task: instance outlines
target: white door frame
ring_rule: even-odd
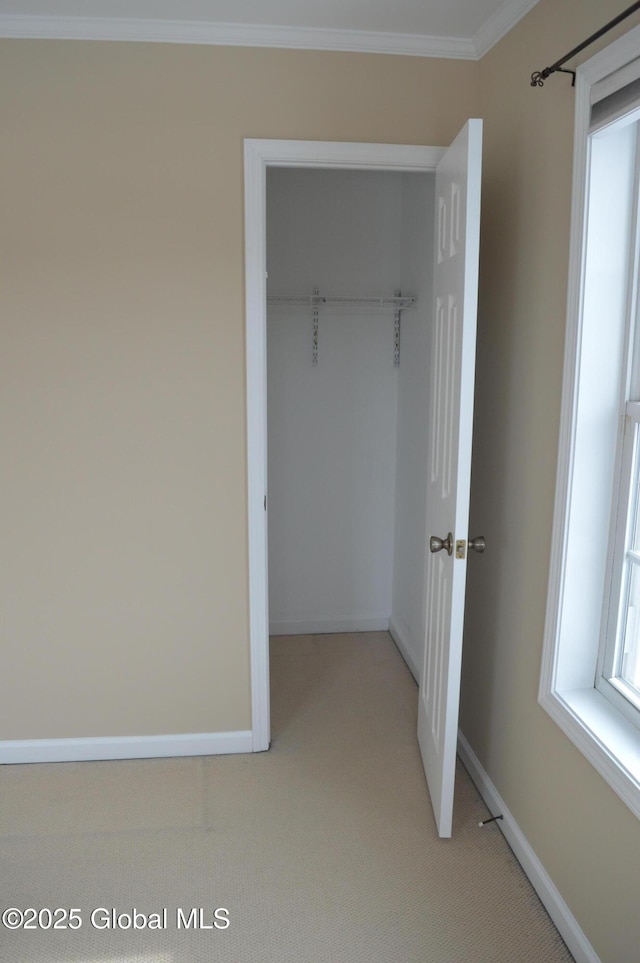
[[[245,207],[246,378],[249,589],[249,612],[252,712],[252,748],[254,752],[268,749],[270,741],[269,648],[267,517],[265,509],[267,484],[266,259],[266,167],[279,167],[352,169],[405,172],[434,172],[445,148],[406,145],[247,139],[244,143]]]

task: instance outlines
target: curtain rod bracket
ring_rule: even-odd
[[[572,79],[571,86],[575,88],[576,76],[576,71],[559,67],[553,68],[546,68],[542,71],[535,71],[531,76],[531,87],[540,87],[544,86],[544,82],[553,72],[563,72],[567,74],[570,74]]]
[[[620,14],[597,31],[576,47],[557,61],[553,65],[542,70],[533,72],[531,76],[531,87],[544,87],[544,82],[553,72],[564,72],[572,75],[572,87],[575,87],[576,72],[562,67],[564,63],[590,45],[640,8],[640,0],[638,0]]]

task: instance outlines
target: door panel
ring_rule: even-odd
[[[482,120],[469,120],[436,168],[436,201],[433,350],[431,356],[431,439],[427,485],[427,522],[425,647],[419,696],[418,737],[439,835],[446,838],[451,835],[455,770],[466,573],[475,358],[478,273]],[[451,554],[445,547],[434,553],[429,550],[430,535],[445,539],[451,532]],[[465,543],[457,552],[456,542]]]

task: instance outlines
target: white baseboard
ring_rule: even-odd
[[[492,815],[502,814],[503,818],[497,824],[534,888],[577,963],[602,963],[558,890],[535,853],[463,734],[458,731],[458,752],[462,762]]]
[[[252,752],[252,735],[251,731],[181,734],[175,735],[55,739],[0,741],[0,764],[55,762],[208,755]]]
[[[411,634],[409,627],[403,619],[392,615],[389,621],[389,632],[409,669],[418,685],[420,681],[420,671],[413,655],[413,647],[410,642]]]
[[[387,631],[389,627],[389,621],[388,617],[336,620],[294,621],[270,621],[269,630],[270,635],[294,635],[317,634],[330,634],[352,632]]]

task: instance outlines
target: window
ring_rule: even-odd
[[[548,605],[540,689],[541,704],[639,817],[640,807],[640,322],[638,315],[640,139],[640,28],[635,29],[579,68],[577,81],[573,219],[561,434]]]
[[[596,309],[599,315],[599,329],[618,343],[620,359],[616,373],[619,397],[616,415],[619,437],[614,467],[608,564],[605,579],[602,632],[595,684],[599,691],[640,727],[640,561],[640,518],[638,514],[640,453],[638,445],[638,429],[640,425],[640,387],[638,375],[638,356],[640,345],[637,310],[638,272],[638,187],[640,180],[640,107],[622,110],[598,110],[599,123],[590,136],[583,313]]]
[[[610,589],[606,594],[607,614],[595,686],[636,724],[640,724],[640,469],[639,433],[640,425],[640,403],[629,401],[625,407],[625,423],[621,470],[619,474],[618,497],[614,499],[614,515],[612,519],[613,542],[611,564]]]

